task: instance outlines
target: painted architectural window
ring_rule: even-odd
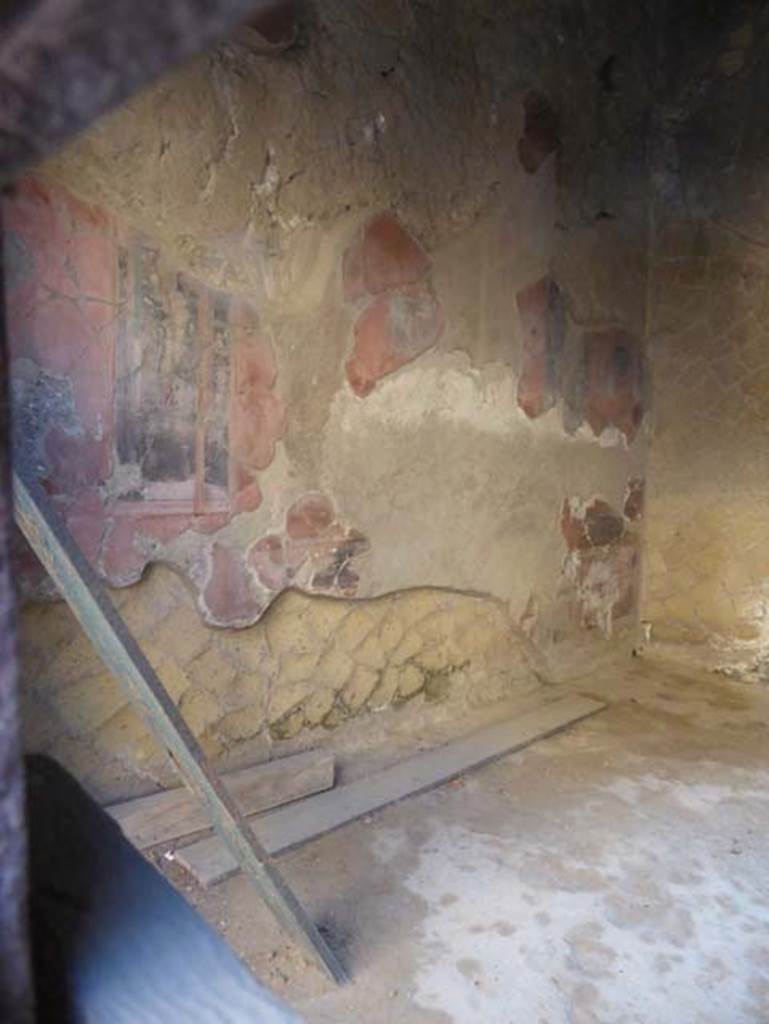
[[[235,513],[256,509],[262,499],[256,475],[271,462],[284,428],[284,406],[274,391],[277,370],[271,343],[261,330],[257,313],[245,299],[217,291],[173,267],[152,240],[125,229],[107,213],[84,204],[61,187],[28,178],[5,206],[5,244],[17,447],[45,486],[87,557],[112,584],[134,582],[161,547],[188,530],[209,534],[224,526]]]
[[[229,463],[229,416],[231,395],[229,297],[213,293],[193,279],[164,265],[160,252],[147,239],[135,238],[120,246],[118,269],[122,312],[116,354],[115,393],[115,442],[117,494],[126,501],[154,501],[158,512],[205,514],[230,509],[229,497],[236,485]]]

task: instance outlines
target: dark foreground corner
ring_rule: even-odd
[[[254,1024],[290,1024],[299,1020],[263,990],[220,938],[124,837],[118,826],[54,760],[40,755],[26,759],[28,823],[31,943],[39,1024],[138,1022],[164,1019],[199,1024]]]

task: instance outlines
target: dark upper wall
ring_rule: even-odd
[[[769,575],[769,534],[766,511],[769,489],[769,340],[766,329],[769,294],[769,129],[764,113],[769,91],[769,9],[763,4],[690,3],[670,5],[665,29],[665,75],[655,134],[655,188],[652,275],[651,351],[655,394],[654,440],[650,451],[644,616],[652,625],[652,639],[675,646],[680,653],[735,671],[763,676],[767,639],[767,579]]]

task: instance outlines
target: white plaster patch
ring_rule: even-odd
[[[739,859],[716,855],[706,837],[685,845],[653,826],[623,833],[611,811],[614,792],[631,802],[647,789],[667,800],[678,800],[688,787],[687,803],[706,818],[724,797],[734,795],[733,785],[684,787],[680,782],[648,776],[640,780],[623,780],[597,792],[604,814],[592,832],[593,806],[580,817],[580,828],[553,848],[520,834],[502,838],[435,821],[432,835],[420,850],[418,865],[403,881],[407,888],[428,904],[419,945],[424,952],[415,974],[415,1001],[425,1010],[441,1011],[456,1024],[731,1024],[765,1022],[769,1017],[769,889],[756,885],[754,872],[739,878]],[[392,860],[392,842],[383,836],[374,849],[385,862]],[[759,795],[754,774],[750,791],[738,793],[742,801]]]
[[[363,399],[357,398],[346,385],[335,397],[331,416],[345,433],[356,432],[369,425],[415,428],[431,418],[464,424],[484,433],[506,435],[521,428],[522,420],[517,406],[515,377],[508,368],[490,366],[480,370],[472,368],[466,356],[456,354],[424,356],[380,381],[372,393]]]
[[[378,430],[389,427],[414,429],[434,420],[463,425],[482,433],[499,436],[556,437],[559,441],[626,451],[629,446],[623,433],[614,427],[607,427],[597,439],[589,426],[583,423],[571,434],[564,429],[561,402],[532,421],[519,407],[517,398],[518,378],[510,367],[501,363],[490,363],[479,368],[473,366],[467,354],[461,351],[443,352],[428,350],[416,359],[381,379],[371,393],[364,398],[357,397],[346,384],[337,392],[332,403],[330,423],[346,434],[368,429]]]

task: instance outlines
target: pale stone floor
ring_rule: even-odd
[[[737,1024],[769,1021],[769,690],[633,659],[574,682],[573,689],[610,699],[610,709],[562,734],[467,775],[465,779],[395,805],[280,859],[286,876],[343,953],[354,977],[349,986],[333,988],[292,950],[241,876],[231,879],[195,900],[269,985],[313,1024],[476,1024]]]

